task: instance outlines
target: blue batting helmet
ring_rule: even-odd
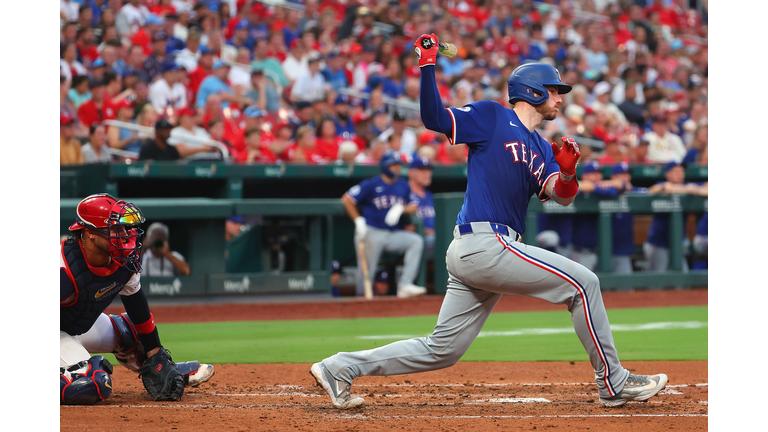
[[[394,164],[402,164],[403,162],[402,156],[399,151],[389,150],[381,157],[379,166],[381,170],[384,175],[390,178],[394,178],[398,173],[394,173],[388,168]]]
[[[572,87],[561,82],[559,71],[554,67],[548,64],[542,63],[528,63],[517,67],[511,74],[508,80],[508,86],[509,102],[513,104],[520,100],[525,101],[533,105],[538,105],[545,102],[548,98],[548,91],[545,86],[557,86],[559,94],[565,94],[571,91]],[[536,97],[534,92],[538,93],[540,96]]]

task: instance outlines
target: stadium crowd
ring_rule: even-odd
[[[600,165],[689,163],[707,165],[707,57],[707,0],[473,0],[320,0],[264,2],[248,0],[60,0],[61,24],[60,55],[61,88],[60,99],[61,164],[147,160],[227,159],[242,164],[300,163],[305,164],[353,163],[374,165],[387,149],[400,150],[410,159],[422,155],[435,164],[465,164],[467,146],[450,146],[446,137],[424,129],[418,110],[420,74],[412,43],[421,34],[434,32],[443,41],[454,43],[460,51],[455,58],[439,57],[436,72],[444,105],[458,107],[482,99],[494,99],[507,106],[507,78],[515,67],[529,61],[549,62],[559,68],[564,82],[573,85],[558,119],[542,126],[541,134],[550,141],[557,135],[575,136],[582,149],[582,164],[595,159]]]

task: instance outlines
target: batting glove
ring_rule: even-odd
[[[390,226],[396,225],[399,221],[402,214],[404,210],[404,206],[401,204],[395,204],[389,210],[385,217],[385,223]]]
[[[562,148],[558,148],[556,143],[551,143],[555,159],[559,166],[561,174],[568,176],[576,174],[576,166],[580,156],[579,146],[572,138],[562,137],[563,144]]]
[[[365,239],[367,232],[367,224],[365,218],[359,215],[354,221],[355,225],[355,234],[356,240],[360,240]]]
[[[438,40],[436,35],[433,33],[430,35],[424,34],[417,39],[414,45],[418,57],[419,67],[423,67],[427,65],[435,65],[438,52]]]

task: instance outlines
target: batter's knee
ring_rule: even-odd
[[[87,361],[87,370],[83,373],[73,372],[62,370],[60,377],[60,405],[92,405],[110,397],[112,390],[112,386],[111,375],[113,371],[112,367],[108,360],[100,356],[94,356]]]
[[[442,367],[448,367],[457,363],[461,358],[468,348],[469,347],[463,348],[459,345],[451,344],[452,340],[447,340],[446,338],[436,337],[433,335],[426,338],[426,342],[437,361]]]

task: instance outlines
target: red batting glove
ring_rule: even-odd
[[[419,67],[423,67],[427,65],[435,65],[438,52],[438,40],[436,35],[433,33],[430,35],[424,34],[417,39],[414,45],[418,57]]]
[[[579,146],[572,138],[562,137],[563,147],[559,149],[556,143],[551,143],[554,156],[560,168],[560,172],[565,176],[575,175],[577,163],[580,157]]]

